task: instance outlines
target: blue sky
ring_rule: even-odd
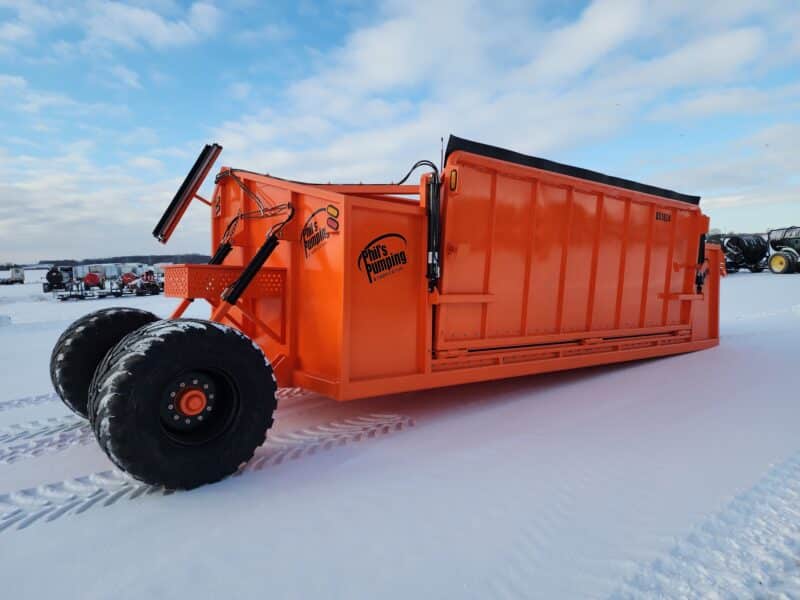
[[[149,233],[203,144],[214,139],[226,148],[219,163],[307,180],[389,181],[395,179],[417,158],[438,158],[440,137],[450,133],[702,196],[714,228],[753,231],[800,221],[800,5],[794,0],[707,0],[700,11],[695,0],[596,0],[589,2],[484,1],[436,2],[332,0],[327,2],[293,2],[140,0],[135,2],[0,0],[0,262],[164,251]],[[207,212],[194,205],[166,251],[209,251]]]

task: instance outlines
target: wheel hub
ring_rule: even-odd
[[[191,388],[180,394],[177,404],[179,412],[186,416],[192,417],[202,414],[207,405],[207,398],[205,393],[200,389]]]
[[[170,429],[187,432],[201,427],[211,419],[214,413],[217,392],[215,384],[212,378],[202,372],[188,372],[174,379],[166,388],[161,405],[161,418]]]

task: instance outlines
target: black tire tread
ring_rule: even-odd
[[[159,319],[150,312],[130,307],[111,307],[90,313],[76,320],[59,337],[52,351],[50,359],[50,373],[51,381],[57,393],[67,407],[77,414],[84,417],[88,416],[88,399],[93,375],[106,353],[118,343],[127,334],[141,326]]]
[[[93,428],[99,444],[114,464],[137,480],[171,489],[188,489],[217,481],[236,472],[242,464],[251,459],[258,447],[265,442],[268,429],[273,425],[273,413],[276,407],[277,384],[271,367],[258,346],[236,329],[199,319],[180,319],[157,322],[147,325],[126,336],[107,356],[97,371],[92,386]],[[246,406],[247,412],[237,419],[237,430],[228,436],[225,452],[214,456],[213,461],[208,461],[188,469],[170,465],[168,461],[159,462],[159,474],[155,474],[134,428],[124,425],[130,400],[125,390],[130,390],[140,373],[147,369],[155,345],[166,344],[177,346],[191,343],[193,336],[215,336],[215,343],[226,344],[226,351],[241,352],[240,359],[251,371],[263,365],[270,378],[263,378],[267,389],[263,390],[264,402],[255,401]]]

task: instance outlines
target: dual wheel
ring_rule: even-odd
[[[237,471],[264,442],[276,405],[276,382],[270,365],[259,348],[238,330],[211,322],[193,319],[161,320],[144,310],[112,308],[95,312],[73,323],[58,340],[51,358],[51,376],[55,388],[68,407],[89,420],[99,444],[115,464],[139,480],[173,489],[188,489],[219,480]]]

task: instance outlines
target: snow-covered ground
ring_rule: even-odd
[[[700,353],[628,364],[339,404],[295,390],[282,390],[274,433],[241,475],[191,492],[171,494],[132,482],[114,470],[82,423],[52,397],[48,373],[49,352],[60,332],[78,315],[115,303],[138,306],[166,315],[175,302],[162,297],[58,303],[40,294],[38,283],[0,288],[0,583],[7,598],[549,598],[800,598],[800,352],[800,276],[740,273],[723,280],[721,347]],[[205,317],[208,311],[198,302],[192,315]]]

